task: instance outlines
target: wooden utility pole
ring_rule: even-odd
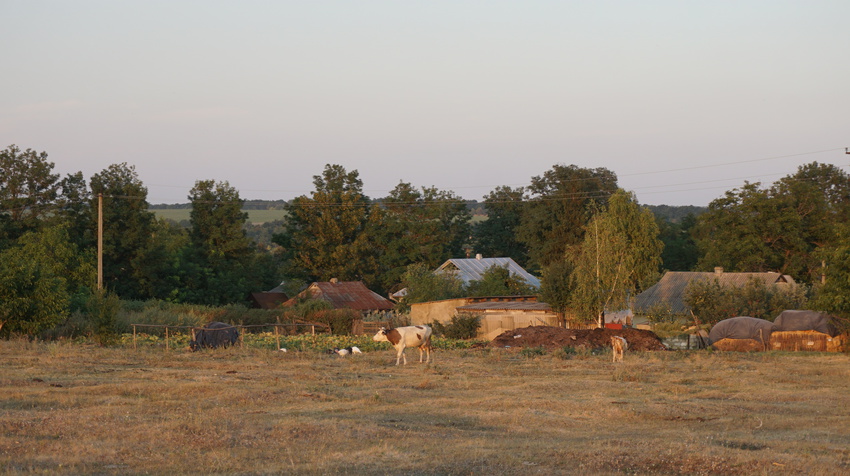
[[[97,244],[98,248],[97,253],[97,289],[99,290],[103,289],[103,194],[99,192],[98,197],[98,235]]]

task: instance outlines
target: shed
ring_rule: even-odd
[[[394,304],[389,300],[370,290],[361,281],[340,282],[333,279],[327,282],[314,282],[294,298],[285,302],[283,306],[294,306],[299,300],[308,299],[320,299],[329,302],[335,309],[346,308],[357,310],[364,314],[383,311],[390,311],[394,309]]]
[[[546,303],[538,302],[537,296],[492,296],[490,297],[471,297],[411,304],[411,323],[415,325],[429,324],[434,321],[449,323],[452,317],[460,313],[474,313],[481,315],[481,326],[478,332],[477,338],[492,339],[507,330],[539,325],[558,326],[558,314]]]
[[[479,254],[475,258],[455,259],[449,259],[436,269],[434,273],[440,273],[453,274],[457,276],[466,284],[472,281],[476,281],[481,280],[485,272],[490,268],[494,266],[502,267],[507,269],[511,275],[521,278],[526,281],[529,285],[540,288],[540,280],[529,273],[511,258],[507,257],[484,258]]]

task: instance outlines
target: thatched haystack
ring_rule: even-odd
[[[723,320],[714,325],[709,334],[709,344],[717,350],[740,351],[768,351],[771,335],[776,329],[775,324],[767,320],[744,316],[740,316]]]
[[[843,351],[843,340],[841,336],[833,337],[827,334],[811,330],[807,331],[776,331],[772,333],[770,341],[770,347],[772,350],[793,351],[809,351],[832,352],[839,352]]]
[[[711,344],[714,349],[722,351],[747,352],[757,352],[766,350],[765,346],[760,340],[750,339],[723,338]]]
[[[817,311],[803,310],[784,310],[774,321],[778,328],[770,336],[770,346],[771,350],[838,352],[843,350],[843,340],[840,336],[831,316]]]

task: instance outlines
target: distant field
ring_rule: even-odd
[[[246,210],[249,215],[248,222],[255,224],[259,224],[277,220],[282,220],[286,213],[284,210]],[[173,220],[179,222],[183,220],[190,220],[190,209],[152,209],[158,218],[163,218]]]

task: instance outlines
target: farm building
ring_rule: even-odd
[[[505,296],[503,297],[472,297],[411,304],[411,323],[415,325],[428,324],[434,321],[444,323],[449,323],[452,317],[462,313],[469,313],[478,314],[481,318],[481,325],[477,337],[483,339],[492,339],[505,331],[532,326],[558,326],[558,314],[546,303],[539,303],[536,296]]]
[[[253,308],[264,309],[274,309],[278,308],[289,299],[287,295],[284,291],[285,282],[281,282],[278,286],[268,291],[251,293],[250,300]]]
[[[329,302],[335,309],[348,308],[360,311],[363,315],[378,312],[392,311],[395,305],[389,300],[370,290],[360,281],[339,282],[336,278],[328,282],[315,282],[295,297],[285,302],[282,306],[294,306],[299,300],[308,299],[320,299]]]
[[[797,285],[791,276],[773,272],[751,273],[724,272],[722,268],[717,267],[713,272],[666,272],[656,284],[640,294],[634,299],[633,308],[636,318],[636,323],[645,321],[645,318],[640,318],[659,307],[665,307],[673,315],[690,316],[690,308],[684,303],[684,296],[687,286],[694,281],[705,281],[714,279],[722,286],[742,288],[752,279],[758,280],[768,286],[774,285],[783,288],[791,288]]]
[[[802,351],[828,351],[835,352],[843,350],[843,340],[834,324],[834,318],[825,313],[806,310],[785,310],[779,314],[774,321],[776,329],[771,335],[770,346],[771,350]]]
[[[512,276],[518,277],[524,279],[530,285],[537,288],[540,288],[540,281],[516,263],[513,259],[508,257],[488,258],[484,258],[479,254],[475,258],[457,259],[449,259],[434,271],[437,273],[452,274],[459,277],[466,285],[471,281],[480,280],[488,269],[494,266],[506,268]]]
[[[507,269],[512,276],[520,278],[530,285],[536,288],[540,288],[540,280],[529,273],[511,258],[507,257],[485,258],[478,254],[475,258],[453,259],[449,259],[437,268],[434,272],[436,274],[448,274],[456,276],[462,280],[465,285],[473,281],[481,280],[485,272],[493,266],[498,266]],[[402,289],[391,296],[394,299],[401,300],[406,294],[406,289]]]

